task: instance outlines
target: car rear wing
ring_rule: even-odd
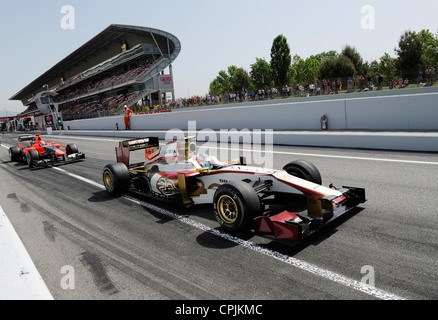
[[[18,139],[19,142],[30,141],[34,140],[35,139],[35,135],[27,135],[23,136],[20,136]]]
[[[129,166],[130,152],[143,149],[147,150],[154,151],[159,147],[159,141],[158,137],[147,137],[149,138],[144,138],[131,140],[121,141],[118,147],[115,148],[117,161],[119,163],[124,163],[128,168]]]

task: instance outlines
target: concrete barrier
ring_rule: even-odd
[[[188,130],[194,121],[198,131],[206,128],[218,131],[222,129],[229,130],[257,129],[274,131],[273,144],[360,148],[420,151],[438,151],[438,102],[438,88],[423,89],[423,90],[412,89],[397,93],[391,92],[386,95],[382,92],[372,95],[372,93],[317,97],[313,98],[275,100],[267,101],[176,110],[170,113],[164,113],[137,115],[131,118],[131,126],[133,130],[124,132],[123,116],[71,121],[66,121],[65,126],[71,129],[69,134],[82,133],[98,135],[125,137],[136,137],[146,134],[157,135],[163,138],[166,131],[170,129]],[[325,113],[328,117],[328,132],[321,131],[320,119]],[[115,131],[117,122],[120,130]]]
[[[383,96],[359,97],[355,95],[351,97],[330,96],[322,100],[289,99],[217,106],[210,108],[191,108],[169,113],[162,113],[138,115],[131,118],[131,126],[133,130],[162,130],[174,128],[187,129],[189,121],[196,121],[199,128],[222,129],[245,129],[300,130],[320,130],[320,117],[325,114],[329,117],[329,130],[438,130],[438,102],[438,91],[428,93],[404,94]],[[120,129],[124,129],[124,122],[122,116],[109,117],[70,121],[64,123],[73,130],[114,130],[117,122]]]
[[[414,94],[382,97],[362,98],[358,98],[346,100],[346,129],[353,130],[438,130],[438,93],[424,93],[420,94]]]

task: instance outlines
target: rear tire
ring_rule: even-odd
[[[262,214],[262,208],[260,200],[256,192],[249,184],[242,181],[237,181],[221,185],[215,193],[213,202],[215,215],[221,227],[228,231],[249,231],[253,224],[254,218]]]
[[[119,195],[125,192],[129,189],[131,182],[130,174],[128,169],[126,165],[121,163],[117,163],[111,164],[105,166],[103,173],[103,179],[104,185],[107,191],[112,195]]]
[[[29,150],[26,157],[27,163],[29,167],[29,168],[33,168],[34,166],[33,162],[39,160],[39,154],[37,150],[33,149],[31,150]]]
[[[10,161],[12,162],[16,162],[20,160],[21,153],[19,148],[15,146],[10,148],[9,147],[9,151]]]
[[[287,164],[283,169],[289,174],[297,177],[320,185],[322,184],[322,180],[320,172],[314,164],[305,160],[297,160]]]

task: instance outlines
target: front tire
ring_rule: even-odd
[[[75,154],[79,152],[78,149],[78,147],[74,144],[68,144],[66,147],[66,154],[68,155]]]
[[[320,172],[314,164],[305,160],[297,160],[287,164],[287,165],[282,168],[289,174],[297,177],[320,185],[322,184],[322,180]]]
[[[130,174],[128,169],[126,165],[121,163],[117,163],[111,164],[105,166],[103,173],[103,179],[104,185],[107,191],[112,195],[119,195],[125,192],[129,189],[131,182]]]
[[[262,214],[262,208],[260,200],[256,192],[248,183],[241,181],[237,181],[221,185],[216,191],[213,199],[215,216],[221,227],[228,231],[249,231],[252,226],[254,218]]]

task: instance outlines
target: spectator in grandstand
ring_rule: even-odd
[[[124,111],[123,111],[125,126],[125,130],[129,130],[131,129],[130,124],[130,119],[133,113],[133,111],[129,109],[127,105],[124,106]]]

